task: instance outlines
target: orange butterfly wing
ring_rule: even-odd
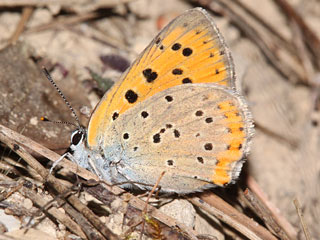
[[[98,140],[107,128],[109,124],[128,109],[132,107],[157,93],[174,86],[182,84],[203,83],[214,83],[234,88],[235,84],[234,67],[231,55],[218,29],[208,14],[200,8],[196,8],[186,12],[172,21],[163,29],[140,55],[115,86],[109,91],[104,96],[96,108],[91,117],[88,128],[88,145],[93,148],[98,145]]]

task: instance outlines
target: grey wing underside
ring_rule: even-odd
[[[126,112],[115,121],[107,132],[105,147],[105,154],[107,159],[117,159],[120,163],[117,167],[117,171],[129,181],[140,182],[148,184],[155,184],[161,172],[165,170],[165,174],[160,183],[163,190],[185,193],[207,188],[215,185],[212,180],[218,169],[219,154],[228,150],[230,141],[236,141],[237,135],[230,135],[230,127],[233,122],[242,124],[244,135],[238,139],[241,145],[240,157],[232,161],[228,169],[219,169],[227,171],[231,182],[238,176],[242,165],[242,160],[248,151],[249,145],[253,130],[251,116],[243,99],[238,94],[231,90],[215,84],[191,84],[182,85],[167,89],[138,104]],[[229,121],[225,118],[231,110],[221,109],[219,104],[228,102],[237,109],[239,117]],[[114,143],[121,143],[116,148]]]

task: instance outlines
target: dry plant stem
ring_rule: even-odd
[[[296,149],[298,146],[298,141],[297,139],[289,138],[285,136],[283,136],[269,128],[262,125],[259,122],[255,121],[255,127],[261,131],[265,134],[280,141],[290,145],[291,148]]]
[[[31,166],[24,166],[20,163],[19,162],[9,158],[4,158],[3,160],[11,167],[10,171],[11,171],[17,175],[21,175],[15,168],[15,167],[20,168],[25,170],[29,176],[26,176],[24,177],[26,180],[31,179],[34,181],[42,182],[42,179],[36,171],[33,171],[35,170],[29,167]]]
[[[141,220],[139,221],[136,223],[135,223],[132,225],[130,227],[123,235],[124,236],[128,236],[134,232],[135,228],[141,224],[142,224],[143,221]],[[141,239],[141,234],[140,237]]]
[[[226,9],[226,13],[235,25],[236,25],[258,46],[260,50],[265,56],[269,61],[273,67],[285,77],[292,80],[295,84],[299,79],[304,79],[304,73],[300,67],[295,68],[295,66],[291,66],[286,63],[279,58],[279,54],[277,54],[278,46],[276,41],[275,43],[273,36],[268,34],[268,35],[262,36],[256,28],[242,17],[241,15],[237,14],[236,9],[230,4],[224,4],[224,1],[218,0],[218,1],[225,6],[230,6],[225,8]],[[226,1],[230,3],[230,0]],[[292,58],[296,58],[293,55]],[[271,37],[265,37],[269,36]]]
[[[35,33],[47,30],[59,28],[69,25],[73,25],[79,23],[90,20],[95,19],[102,16],[102,13],[90,12],[89,13],[85,13],[80,15],[76,15],[68,17],[61,17],[49,23],[34,27],[27,30],[24,32],[27,34]]]
[[[16,144],[12,143],[14,144],[7,143],[8,146],[11,147],[16,147],[15,151],[25,160],[29,163],[33,161],[37,161],[34,159],[33,160],[31,155],[28,156],[28,153],[24,152],[24,151],[20,146],[18,150],[17,148],[18,148]],[[93,234],[95,232],[93,228],[89,229],[87,228],[88,224],[87,221],[81,228],[84,230],[89,240],[90,239],[102,239],[102,237],[99,233]],[[60,204],[62,204],[65,202],[62,200],[60,200]],[[59,183],[58,182],[54,185],[58,186],[61,184]],[[67,211],[72,217],[73,215],[71,211],[71,213]],[[0,135],[1,142],[3,140]],[[71,207],[70,209],[74,211],[73,207],[72,209]],[[118,239],[116,238],[109,238],[112,239]],[[61,187],[63,185],[59,186]],[[79,199],[78,202],[80,202]],[[55,217],[57,217],[56,215]]]
[[[61,181],[50,175],[48,170],[47,170],[35,159],[27,152],[13,140],[2,134],[2,131],[0,134],[0,140],[13,150],[29,164],[33,168],[37,171],[42,178],[48,182],[48,184],[52,186],[57,192],[62,193],[69,191],[69,190],[65,185],[61,184]],[[111,240],[120,239],[108,229],[106,227],[93,213],[89,208],[82,203],[79,199],[72,195],[70,195],[67,200],[72,204],[74,208],[75,208],[86,217],[103,236]]]
[[[285,39],[285,37],[272,26],[268,23],[255,12],[245,5],[245,2],[242,2],[238,0],[233,0],[233,2],[239,6],[241,8],[257,22],[260,24],[270,32],[273,36],[277,38],[277,41],[279,41],[281,45],[289,51],[294,55],[295,53],[295,49],[293,45],[288,43],[287,39]]]
[[[19,238],[14,238],[13,236],[9,236],[7,235],[1,234],[1,240],[21,240],[21,238],[17,239]]]
[[[17,26],[15,31],[11,37],[8,41],[9,44],[14,44],[19,38],[24,29],[26,24],[30,18],[34,10],[34,8],[32,7],[24,7],[22,12],[22,16]]]
[[[149,201],[153,193],[154,193],[160,182],[165,173],[165,171],[163,171],[160,175],[156,183],[153,187],[151,191],[149,192],[146,202],[145,207],[142,212],[143,221],[142,222],[142,231],[141,229],[140,239],[142,239],[143,231],[144,233],[145,220],[145,216],[147,212]]]
[[[297,213],[299,217],[300,222],[302,226],[306,239],[307,240],[311,240],[311,237],[307,226],[304,220],[302,211],[300,205],[300,204],[297,198],[296,197],[293,201],[294,204],[296,208]]]
[[[151,216],[155,218],[161,222],[174,229],[178,227],[179,228],[181,232],[185,232],[192,240],[197,240],[196,234],[197,236],[197,234],[193,229],[188,227],[182,223],[178,222],[174,219],[165,214],[161,211],[151,206],[150,205],[148,211]],[[145,203],[145,202],[138,198],[131,195],[131,198],[128,203],[133,207],[142,211],[144,209]],[[127,201],[126,197],[122,197],[124,201]]]
[[[1,188],[0,195],[0,202],[2,202],[6,200],[14,191],[11,190],[14,189],[20,189],[16,187],[20,187],[22,183],[19,181],[15,181],[11,179],[11,178],[6,175],[6,173],[0,172],[0,190]]]
[[[0,125],[0,136],[2,135],[11,139],[13,139],[20,145],[22,145],[43,156],[54,162],[58,160],[61,156],[47,148],[46,148],[32,140],[10,129],[5,127],[2,125]],[[61,161],[61,165],[62,165],[68,170],[88,180],[93,179],[97,181],[100,181],[98,177],[94,174],[84,169],[79,167],[79,166],[72,162],[65,159]],[[125,191],[117,187],[120,191],[114,194],[120,194]]]
[[[309,52],[307,51],[307,47],[304,43],[304,41],[301,29],[299,27],[296,22],[292,21],[291,24],[292,31],[295,37],[292,42],[295,44],[297,50],[296,50],[300,60],[305,72],[307,81],[311,84],[313,83],[315,72],[313,68],[311,56]]]
[[[64,7],[69,7],[73,5],[79,4],[79,0],[67,0],[69,1],[61,0],[45,0],[47,1],[39,0],[1,0],[0,5],[0,7],[13,7],[30,6],[41,7],[49,5],[58,5]],[[116,5],[127,3],[133,0],[109,0],[107,1],[100,1],[100,7],[107,8],[115,7]]]
[[[247,184],[249,189],[256,195],[271,212],[275,220],[285,231],[288,235],[290,239],[296,239],[297,237],[297,233],[293,226],[282,216],[277,208],[270,202],[265,194],[255,180],[250,176],[249,176],[247,180]]]
[[[26,30],[25,33],[30,34],[48,30],[62,28],[68,26],[73,26],[76,24],[102,17],[105,16],[101,13],[93,12],[85,13],[79,15],[75,15],[64,17],[60,17],[56,19],[49,23],[34,27]],[[82,36],[85,36],[112,47],[113,48],[121,49],[129,52],[132,50],[120,42],[116,39],[114,39],[109,36],[98,31],[93,28],[86,29],[86,31],[83,31],[72,28],[71,30]]]
[[[10,163],[12,160],[6,157],[1,157],[3,158],[0,158],[1,159],[0,164],[1,173],[5,175],[8,175],[8,173],[13,173],[11,174],[19,175],[19,173],[16,168],[12,165]]]
[[[281,239],[284,240],[288,240],[290,239],[288,235],[286,233],[277,223],[274,219],[271,212],[249,189],[246,189],[243,193],[240,189],[240,197],[241,197],[246,200],[247,204],[253,211],[256,214],[261,218],[268,228],[269,229],[277,236]]]
[[[200,198],[194,197],[186,197],[190,202],[200,208],[209,213],[230,226],[238,231],[250,239],[255,240],[276,240],[276,238],[266,229],[261,226],[256,222],[238,211],[230,205],[217,196],[212,193],[201,193]]]
[[[98,236],[102,238],[102,237],[97,231],[88,221],[86,218],[86,216],[84,216],[73,208],[73,207],[64,200],[60,199],[57,199],[58,203],[63,206],[62,207],[76,222],[81,228],[84,233],[85,231],[86,236],[90,236],[89,238],[93,239]]]
[[[105,33],[101,30],[93,25],[90,29],[86,29],[86,31],[84,31],[81,29],[75,29],[77,28],[70,29],[73,31],[82,36],[84,36],[88,38],[90,38],[98,42],[113,48],[116,49],[120,49],[121,51],[125,51],[125,52],[137,54],[136,52],[135,52],[129,47],[121,41],[119,41],[119,39],[113,37]]]
[[[11,190],[7,191],[1,192],[0,197],[0,202],[8,198],[14,193],[20,189],[22,186],[23,188],[23,183],[21,182],[16,182],[16,184],[12,184],[10,185],[12,186],[7,186],[4,188],[9,189]],[[4,187],[4,185],[9,185],[11,184],[6,184],[5,182],[1,182],[1,187]],[[12,179],[8,178],[6,179],[11,179],[8,181],[12,182]],[[4,180],[7,181],[9,180]],[[1,177],[2,179],[2,176]]]
[[[3,138],[8,138],[13,139],[19,144],[24,146],[28,146],[33,151],[47,158],[52,161],[58,160],[60,156],[54,152],[48,149],[28,138],[12,130],[0,125],[0,140]],[[173,228],[179,227],[180,231],[187,233],[191,239],[197,240],[196,236],[197,234],[194,230],[186,226],[182,223],[177,222],[176,220],[168,216],[159,210],[151,206],[149,210],[151,216],[170,227]],[[63,160],[61,163],[66,169],[77,174],[87,180],[92,179],[101,182],[97,176],[90,172],[78,166],[74,163],[70,161]],[[138,198],[130,194],[129,204],[133,207],[142,211],[145,206],[145,202]],[[128,202],[127,197],[121,194],[125,192],[124,190],[116,186],[109,187],[112,185],[109,183],[102,185],[111,192],[116,195],[120,195],[123,200],[124,201]]]
[[[78,235],[80,237],[84,239],[86,238],[86,236],[79,225],[72,220],[69,216],[63,213],[63,212],[56,208],[53,207],[46,210],[46,211],[63,224],[68,228],[74,233]],[[18,191],[27,198],[31,199],[33,203],[39,206],[43,206],[47,204],[47,202],[41,197],[33,192],[33,190],[23,187]]]
[[[93,239],[102,238],[102,236],[88,221],[83,215],[75,210],[66,200],[67,196],[71,194],[75,194],[71,191],[69,191],[64,194],[60,194],[50,201],[44,203],[44,204],[40,205],[38,205],[42,207],[38,210],[41,212],[45,212],[44,211],[51,213],[48,209],[50,210],[51,206],[54,202],[58,202],[59,206],[61,206],[68,214],[69,215],[74,219],[79,226],[75,229],[69,227],[73,227],[73,225],[70,226],[70,222],[65,220],[66,219],[59,219],[57,215],[56,218],[60,220],[65,226],[68,226],[71,231],[80,236],[78,231],[79,227],[82,231],[81,230],[82,235],[86,238],[85,236],[89,236],[88,239]],[[33,200],[31,197],[29,199]],[[74,223],[75,225],[75,222],[71,222]],[[48,189],[51,190],[53,189]],[[31,218],[30,221],[32,220]]]
[[[301,81],[306,84],[308,84],[305,79],[304,72],[300,64],[296,61],[297,57],[296,55],[292,55],[290,51],[286,51],[286,47],[282,46],[281,41],[275,41],[277,40],[270,31],[265,32],[266,28],[258,27],[254,24],[254,20],[250,19],[246,12],[232,1],[230,0],[217,0],[214,2],[220,5],[223,13],[224,14],[229,17],[233,24],[235,24],[247,37],[253,41],[275,69],[286,78],[294,83]],[[211,9],[211,1],[207,0],[203,0],[198,3],[206,6],[207,8]],[[291,45],[290,41],[285,44]]]
[[[274,0],[282,9],[287,15],[289,19],[290,19],[297,23],[302,33],[302,34],[305,38],[306,43],[313,54],[316,62],[318,66],[319,69],[320,67],[320,41],[316,34],[312,31],[303,19],[295,10],[286,0]]]
[[[147,205],[146,203],[145,207],[143,211],[143,214],[146,214],[147,212],[148,204],[150,199],[152,195],[155,191],[157,187],[158,187],[161,180],[165,173],[165,171],[163,171],[160,175],[156,183],[153,187],[151,191],[149,193],[146,201]]]
[[[0,7],[12,7],[31,6],[38,6],[36,7],[46,6],[51,4],[55,4],[62,5],[66,3],[66,1],[62,0],[45,0],[47,1],[39,0],[1,0]],[[77,2],[77,0],[69,0],[68,6],[70,4],[76,4]]]

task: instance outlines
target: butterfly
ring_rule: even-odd
[[[200,8],[195,8],[187,11],[170,22],[153,40],[134,62],[121,78],[103,97],[92,113],[87,129],[80,128],[73,132],[70,147],[73,152],[73,159],[79,165],[90,170],[103,179],[113,183],[126,183],[121,186],[127,188],[136,187],[142,189],[151,189],[163,171],[165,173],[159,184],[162,192],[173,192],[184,194],[199,191],[218,186],[225,186],[233,182],[238,178],[245,158],[248,153],[253,131],[253,121],[245,100],[235,89],[236,78],[231,53],[217,27],[206,11]]]

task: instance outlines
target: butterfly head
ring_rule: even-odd
[[[71,137],[71,143],[70,147],[72,150],[78,146],[82,144],[84,144],[84,143],[86,139],[86,130],[83,128],[81,127],[77,129],[72,132]]]
[[[72,132],[71,137],[71,143],[69,149],[72,156],[72,160],[78,164],[80,166],[87,169],[92,170],[92,168],[89,163],[89,159],[91,155],[92,155],[90,150],[87,146],[86,141],[86,137],[87,133],[85,128],[81,127],[78,128]]]

